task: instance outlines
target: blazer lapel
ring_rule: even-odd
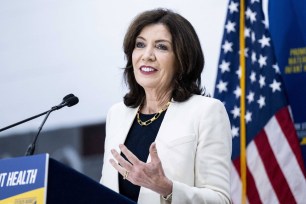
[[[119,144],[123,144],[125,141],[128,133],[132,125],[136,115],[138,108],[133,108],[135,109],[129,108],[128,108],[124,116],[121,121],[118,121],[118,125],[116,134],[114,136],[114,144],[118,146]]]
[[[177,107],[177,102],[171,101],[171,103],[169,107],[168,108],[161,125],[156,138],[157,149],[159,153],[160,155],[160,153],[159,149],[163,149],[163,148],[160,143],[162,141],[175,139],[176,135],[172,133],[175,129],[177,125],[177,124],[172,122],[176,120],[172,120],[178,116],[175,115],[175,111]]]

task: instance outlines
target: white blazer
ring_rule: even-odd
[[[156,141],[157,150],[166,176],[173,181],[173,188],[172,203],[177,204],[185,204],[192,203],[196,204],[207,203],[230,203],[230,183],[231,149],[232,142],[230,124],[227,113],[222,103],[215,99],[198,95],[194,95],[188,101],[182,102],[171,102],[165,115],[157,136]],[[102,177],[100,182],[114,191],[118,192],[118,172],[109,164],[109,159],[113,157],[109,151],[113,148],[120,152],[118,145],[124,143],[130,128],[135,118],[138,108],[128,108],[122,103],[118,103],[111,108],[107,116],[106,127],[106,134],[104,160],[102,171]],[[141,187],[139,196],[138,203],[143,204],[151,204],[166,203],[160,195],[146,188]]]

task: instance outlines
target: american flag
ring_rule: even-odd
[[[267,24],[265,23],[261,0],[245,0],[244,14],[245,18],[244,33],[245,44],[244,53],[240,53],[239,40],[240,4],[239,0],[230,0],[226,19],[221,51],[218,67],[218,72],[215,89],[214,96],[223,102],[229,114],[231,125],[233,146],[232,157],[231,188],[231,194],[233,203],[241,203],[242,191],[242,182],[240,167],[240,123],[241,109],[240,105],[241,89],[240,85],[241,69],[239,55],[243,54],[245,58],[245,104],[246,142],[246,197],[248,203],[306,203],[306,189],[305,172],[299,144],[295,130],[290,115],[280,71],[275,58],[273,47]]]

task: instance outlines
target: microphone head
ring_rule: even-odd
[[[66,101],[67,106],[70,107],[76,105],[79,101],[79,99],[75,96],[68,98]]]
[[[66,95],[63,99],[63,102],[68,101],[66,100],[72,97],[75,97],[74,94],[70,94]]]
[[[70,107],[76,105],[79,101],[79,99],[75,96],[72,94],[68,94],[68,95],[64,97],[62,103],[57,106],[52,107],[52,110],[58,110],[66,106]]]

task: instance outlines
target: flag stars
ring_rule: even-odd
[[[255,22],[256,20],[256,12],[252,12],[250,18],[251,23]]]
[[[245,38],[248,37],[252,36],[250,34],[251,30],[249,28],[245,27],[245,31],[244,32]]]
[[[262,22],[264,25],[267,30],[269,28],[269,24],[268,20],[262,20]]]
[[[239,128],[238,127],[232,126],[231,130],[232,136],[232,138],[238,137],[239,135]]]
[[[236,71],[236,75],[237,73],[239,80],[241,77],[241,67],[239,66],[238,70]]]
[[[222,82],[224,81],[220,80],[216,87],[217,87],[219,93],[222,93],[223,91],[226,92],[227,90],[227,84],[229,83],[225,82]]]
[[[260,94],[259,100],[258,98],[257,103],[259,104],[260,110],[264,105],[265,107],[265,97],[261,95]]]
[[[234,120],[235,119],[240,116],[240,108],[236,106],[234,106],[234,109],[230,111],[233,115]]]
[[[239,3],[231,1],[231,2],[228,8],[229,8],[231,14],[235,12],[238,12],[238,7]]]
[[[227,71],[228,73],[230,71],[229,66],[230,66],[230,62],[226,62],[225,60],[222,60],[222,62],[219,66],[220,70],[221,68],[221,73],[223,73]]]
[[[267,57],[266,56],[262,56],[261,53],[258,60],[258,62],[260,66],[261,69],[262,67],[267,65],[267,61],[266,63]]]
[[[265,82],[265,77],[261,75],[259,77],[259,82],[260,88],[261,88],[266,85]]]
[[[252,113],[248,111],[247,110],[245,117],[246,123],[248,123],[252,121]]]
[[[244,56],[247,57],[248,57],[248,50],[250,50],[246,47],[245,49],[244,47]],[[239,49],[239,54],[241,54],[241,51]]]
[[[260,3],[259,0],[251,0],[251,3],[254,4],[256,2]]]
[[[234,51],[232,49],[233,43],[232,42],[228,42],[226,39],[224,43],[222,46],[222,47],[224,51],[224,53],[230,52]]]
[[[252,63],[253,64],[257,61],[256,52],[252,51],[251,57]]]
[[[234,93],[237,99],[241,96],[241,90],[239,86],[238,85],[234,91]]]
[[[228,21],[225,27],[225,28],[227,31],[227,33],[234,32],[236,31],[235,28],[236,23],[234,22]]]
[[[254,96],[255,96],[254,92],[250,91],[248,95],[247,94],[247,99],[249,104],[254,101]]]
[[[271,66],[275,69],[275,72],[280,74],[280,72],[278,64],[277,63]]]
[[[281,83],[279,82],[277,82],[274,78],[272,84],[268,85],[272,88],[272,91],[273,93],[277,91],[281,91],[281,87],[280,89]]]
[[[252,42],[253,44],[256,40],[255,32],[251,32],[251,36]]]
[[[245,15],[247,16],[247,19],[249,19],[252,13],[251,9],[248,7],[246,13],[245,11]]]
[[[247,57],[248,57],[248,52],[249,48],[246,47],[244,50],[244,56]]]
[[[246,12],[245,12],[247,20],[248,19],[250,19],[251,23],[255,22],[256,20],[256,14],[257,16],[256,12],[251,12],[253,11],[249,8],[248,7]]]
[[[256,81],[256,73],[253,71],[252,70],[250,77],[249,77],[251,81],[251,83],[257,82]]]
[[[265,46],[269,47],[270,45],[270,38],[265,36],[264,34],[260,40],[259,38],[258,42],[261,44],[261,48],[264,48]]]

